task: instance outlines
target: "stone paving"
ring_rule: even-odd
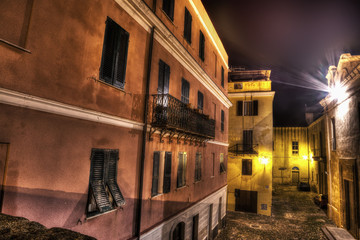
[[[259,215],[251,213],[237,212],[230,211],[227,214],[226,226],[216,238],[216,240],[229,239],[263,240],[268,239],[287,239],[310,239],[317,240],[326,239],[320,228],[325,225],[330,226],[336,226],[327,217],[324,211],[314,204],[313,199],[316,193],[308,192],[298,192],[295,186],[277,186],[273,192],[273,198],[272,215],[271,217]]]

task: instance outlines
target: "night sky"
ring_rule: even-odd
[[[348,1],[344,0],[332,1],[310,1],[304,0],[300,1],[292,0],[281,1],[237,0],[202,0],[205,7],[222,41],[229,56],[229,65],[235,67],[245,67],[245,69],[271,69],[272,90],[276,91],[274,103],[274,126],[302,126],[306,125],[304,115],[306,105],[312,107],[327,94],[327,70],[330,65],[337,65],[339,56],[343,53],[360,54],[360,1]]]

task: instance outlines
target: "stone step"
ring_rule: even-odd
[[[356,240],[348,231],[342,228],[335,227],[329,226],[325,226],[321,228],[321,229],[325,236],[330,240]]]

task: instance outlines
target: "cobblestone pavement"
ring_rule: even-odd
[[[315,240],[326,239],[320,228],[325,225],[336,226],[327,217],[324,211],[312,202],[316,193],[308,192],[298,192],[295,186],[279,186],[274,187],[272,213],[271,217],[259,215],[251,213],[237,212],[230,211],[227,214],[226,226],[216,238],[216,240],[229,239],[263,240],[266,239],[287,239],[311,239]]]

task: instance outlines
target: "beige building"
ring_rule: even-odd
[[[326,135],[326,147],[329,201],[328,206],[328,215],[337,225],[346,229],[359,240],[359,171],[360,151],[359,147],[360,135],[360,56],[352,56],[349,54],[342,54],[339,60],[338,66],[330,66],[327,76],[330,94],[320,102],[325,111]]]
[[[228,210],[245,211],[266,215],[271,215],[272,193],[272,150],[273,116],[273,100],[275,92],[271,91],[270,70],[258,70],[252,71],[234,70],[228,73],[230,81],[228,85],[229,97],[233,106],[229,110],[229,141],[228,174],[227,178],[228,184]]]

